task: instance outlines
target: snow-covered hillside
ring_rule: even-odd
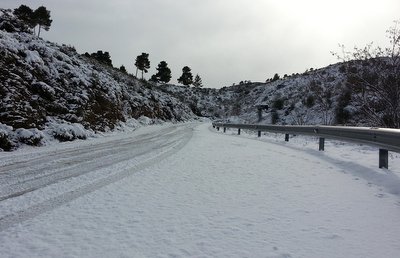
[[[254,123],[259,122],[265,124],[334,124],[359,124],[360,118],[350,103],[350,98],[346,83],[347,76],[341,63],[324,68],[286,77],[275,81],[263,83],[245,83],[219,89],[195,89],[173,85],[160,85],[159,88],[168,93],[178,97],[182,101],[188,104],[199,115],[238,122]],[[261,105],[269,107],[263,110],[261,122],[258,118],[258,109]],[[347,117],[341,117],[340,111],[345,113]]]
[[[17,147],[21,142],[26,144],[37,145],[43,144],[48,136],[64,141],[79,138],[85,138],[94,132],[107,131],[130,119],[138,119],[142,117],[162,121],[186,121],[195,117],[190,108],[183,104],[177,99],[154,88],[149,84],[142,82],[119,70],[105,65],[77,53],[73,47],[51,43],[24,32],[15,32],[11,33],[0,30],[0,98],[0,148],[7,150]]]
[[[13,150],[24,144],[39,146],[52,140],[67,141],[86,138],[97,133],[113,130],[125,123],[138,126],[143,120],[145,124],[161,121],[186,121],[202,117],[237,122],[271,124],[335,124],[380,126],[365,119],[360,111],[360,107],[353,99],[347,83],[349,66],[340,63],[316,70],[312,69],[302,74],[296,74],[264,83],[256,83],[246,82],[236,85],[219,89],[197,88],[166,84],[158,84],[140,80],[129,74],[113,67],[99,62],[89,56],[79,54],[72,46],[58,45],[33,36],[7,10],[0,10],[0,101],[0,150]],[[258,110],[260,106],[269,108],[262,110],[262,119],[259,119]]]

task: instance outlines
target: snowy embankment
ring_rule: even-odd
[[[380,170],[376,168],[375,150],[370,147],[327,143],[325,153],[314,151],[312,141],[299,137],[286,143],[273,138],[258,140],[253,136],[243,136],[224,135],[211,130],[209,124],[198,125],[184,124],[177,126],[164,126],[142,129],[120,138],[126,145],[126,150],[111,149],[108,154],[117,159],[119,150],[127,159],[105,168],[109,173],[121,175],[101,185],[65,201],[59,200],[51,205],[53,199],[67,191],[61,187],[69,182],[54,182],[52,191],[45,190],[51,185],[0,202],[3,217],[4,210],[13,209],[12,202],[23,207],[10,212],[8,225],[4,225],[0,235],[0,248],[2,257],[280,257],[397,257],[400,252],[400,219],[400,194],[392,190],[400,187],[399,181],[400,167],[398,155],[394,155],[390,161],[390,170]],[[118,144],[114,137],[88,142],[70,143],[68,153],[61,148],[53,150],[54,163],[61,162],[63,156],[66,166],[71,162],[81,162],[78,170],[85,171],[86,163],[77,159],[68,160],[75,150],[89,156],[90,144],[97,148],[89,157],[97,162],[103,161],[108,142]],[[22,151],[10,154],[0,153],[1,162],[15,163],[23,173],[24,155],[35,157],[35,153],[26,154]],[[94,176],[100,168],[92,168],[86,175],[95,179],[79,181],[82,176],[67,179],[82,183],[84,188],[109,175]],[[141,161],[134,153],[129,158],[129,147],[133,153],[142,151],[152,163],[138,166]],[[44,191],[48,196],[48,200],[35,199],[36,191]],[[126,143],[126,137],[137,140],[144,139],[140,145]],[[7,171],[0,172],[1,179],[12,174],[13,170]],[[383,179],[372,182],[363,175]],[[394,181],[389,188],[386,183],[389,176]],[[48,206],[42,210],[40,204],[48,202]]]

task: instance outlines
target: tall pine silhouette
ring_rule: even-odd
[[[137,56],[135,62],[135,66],[137,67],[136,72],[136,76],[137,78],[137,73],[139,69],[142,73],[142,80],[143,78],[143,73],[147,73],[149,68],[150,68],[149,54],[147,53],[142,53],[141,55]]]
[[[186,86],[187,86],[193,83],[193,76],[191,72],[191,70],[188,66],[184,66],[182,70],[182,74],[180,78],[178,78],[178,82]]]
[[[193,86],[197,88],[203,87],[202,80],[201,78],[197,73],[193,82]]]
[[[41,6],[40,7],[36,9],[33,13],[33,17],[36,24],[39,26],[38,31],[38,37],[40,37],[41,30],[42,28],[47,31],[48,31],[51,25],[52,21],[50,18],[50,11],[45,8],[47,7]]]
[[[171,77],[171,71],[169,67],[168,69],[168,65],[165,61],[161,61],[158,65],[157,72],[155,75],[155,79],[158,81],[162,82],[167,83],[170,81]]]

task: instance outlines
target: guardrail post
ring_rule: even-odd
[[[379,149],[379,168],[384,168],[388,169],[388,150],[384,149]]]
[[[325,138],[320,137],[319,140],[319,151],[324,151]]]
[[[223,131],[225,134],[226,130],[226,127],[224,127]]]
[[[288,142],[289,140],[289,134],[285,134],[285,141]]]
[[[238,135],[240,135],[241,131],[240,127],[239,129],[238,127]]]
[[[261,137],[261,131],[258,131],[258,137]]]

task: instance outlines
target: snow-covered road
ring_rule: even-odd
[[[0,257],[400,257],[400,195],[395,191],[400,187],[397,168],[385,172],[369,166],[370,150],[361,148],[358,154],[340,146],[341,154],[352,156],[345,162],[338,156],[308,150],[305,144],[294,147],[285,142],[261,141],[253,137],[226,135],[213,131],[208,124],[183,124],[148,127],[131,133],[87,141],[12,153],[0,153]]]
[[[86,144],[82,142],[59,148],[46,148],[40,149],[36,152],[27,153],[21,152],[6,154],[0,158],[0,230],[49,210],[102,187],[126,177],[133,173],[153,164],[181,149],[190,139],[192,132],[189,126],[169,126],[164,128],[152,128],[157,131],[120,135],[103,139]]]

